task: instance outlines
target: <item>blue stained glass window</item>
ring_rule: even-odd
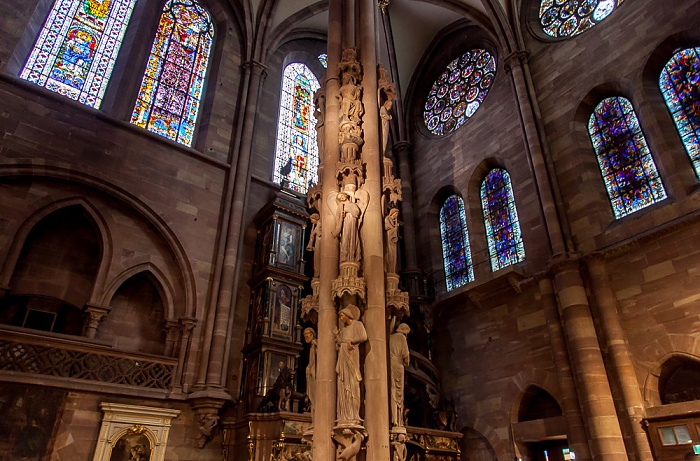
[[[430,132],[438,136],[445,135],[458,129],[472,116],[480,106],[487,95],[495,78],[496,62],[494,58],[488,51],[481,49],[474,49],[453,60],[434,83],[427,97],[424,108],[424,121],[427,128]]]
[[[56,0],[38,37],[31,53],[20,74],[21,78],[73,99],[93,108],[99,108],[136,0]]]
[[[540,23],[545,33],[552,37],[559,38],[570,37],[582,33],[608,17],[624,0],[541,0],[539,14]]]
[[[135,106],[132,114],[131,123],[185,145],[191,146],[214,32],[209,14],[194,0],[170,0],[165,5],[151,51]]]
[[[326,67],[327,69],[327,53],[326,55],[325,53],[318,56],[319,61],[325,69]]]
[[[313,99],[314,93],[320,86],[316,78],[307,66],[301,63],[292,63],[286,67],[283,75],[282,90],[278,123],[277,139],[273,181],[281,186],[302,193],[306,193],[310,183],[318,183],[317,169],[318,165],[318,147],[316,141],[316,120],[313,112]]]
[[[700,180],[700,47],[684,49],[676,53],[666,64],[661,74],[659,81],[660,88],[697,175]]]
[[[492,169],[481,184],[480,194],[492,271],[496,271],[509,265],[518,263],[524,260],[525,256],[524,248],[510,177],[507,171],[503,169]]]
[[[589,119],[588,130],[597,158],[615,217],[620,218],[666,198],[666,193],[631,103],[627,99],[620,97],[611,97],[600,102]]]
[[[450,291],[474,280],[473,269],[463,199],[457,195],[453,195],[447,198],[440,211],[440,226],[445,276],[447,291]]]

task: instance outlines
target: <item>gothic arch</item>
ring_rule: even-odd
[[[518,423],[518,413],[524,397],[526,396],[528,390],[534,388],[538,388],[546,392],[556,400],[560,407],[562,398],[558,384],[558,379],[555,373],[539,369],[527,369],[521,371],[512,378],[511,383],[509,387],[514,397],[510,408],[510,423]]]
[[[25,177],[39,179],[45,178],[58,179],[81,185],[100,192],[123,203],[138,215],[147,223],[153,227],[166,244],[176,262],[178,271],[182,279],[182,288],[184,292],[184,316],[198,318],[197,311],[203,307],[196,305],[196,295],[194,273],[188,256],[184,248],[174,232],[157,212],[140,199],[129,192],[100,178],[52,165],[50,161],[38,166],[28,163],[9,164],[0,166],[0,179],[7,177]]]
[[[171,285],[161,270],[156,266],[150,262],[146,262],[132,266],[114,277],[105,288],[104,292],[100,293],[100,301],[101,305],[106,306],[110,305],[115,294],[124,283],[132,277],[139,274],[144,274],[151,279],[163,302],[166,320],[173,320],[177,319],[179,312],[184,310],[179,307]]]
[[[102,291],[107,276],[107,272],[112,260],[112,254],[113,250],[111,237],[106,221],[93,204],[83,197],[72,197],[56,201],[44,206],[27,218],[19,227],[12,242],[0,276],[0,287],[8,287],[23,247],[29,234],[40,221],[55,212],[73,206],[78,206],[89,216],[97,228],[102,250],[100,264],[90,299],[90,303],[97,303],[97,293]]]
[[[646,365],[640,376],[644,376],[644,371],[646,371],[643,386],[643,392],[644,400],[647,406],[654,406],[661,405],[661,399],[659,393],[659,382],[663,366],[667,361],[676,358],[683,358],[696,361],[700,361],[700,338],[690,335],[673,334],[665,336],[658,337],[652,341],[644,348],[639,356],[639,360]]]

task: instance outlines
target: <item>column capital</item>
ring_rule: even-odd
[[[528,61],[529,55],[529,51],[523,50],[516,50],[511,53],[504,58],[504,60],[506,71],[510,72],[514,67],[519,67]]]
[[[412,148],[412,144],[408,141],[403,140],[396,142],[391,149],[398,153],[401,152],[410,152]]]
[[[260,76],[264,79],[267,74],[266,70],[267,66],[262,63],[258,61],[253,59],[246,62],[241,65],[246,70],[251,72],[251,74]]]
[[[188,317],[179,317],[179,322],[182,327],[184,331],[190,332],[195,327],[197,323],[197,319],[196,318]]]

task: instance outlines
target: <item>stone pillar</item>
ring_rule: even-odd
[[[197,321],[196,319],[188,317],[181,317],[179,320],[181,330],[180,335],[180,348],[178,360],[178,364],[172,387],[174,392],[188,392],[187,387],[183,385],[182,378],[184,370],[185,360],[192,331],[196,325]]]
[[[560,319],[553,283],[550,278],[542,278],[538,283],[542,301],[542,305],[547,325],[550,343],[562,397],[562,408],[567,424],[567,439],[569,443],[569,447],[576,455],[576,459],[582,461],[589,461],[591,457],[588,441],[582,417],[569,357]]]
[[[172,358],[175,347],[180,335],[180,322],[173,320],[167,320],[164,327],[166,334],[166,338],[164,350],[164,355]]]
[[[235,179],[229,176],[229,181],[233,181],[232,205],[229,217],[222,270],[215,309],[210,309],[206,321],[205,336],[201,353],[198,377],[198,391],[193,398],[205,396],[204,388],[212,390],[222,398],[229,399],[223,388],[225,361],[230,343],[228,339],[232,321],[234,300],[236,292],[238,267],[237,267],[239,251],[242,245],[243,223],[246,197],[250,178],[249,168],[252,149],[252,140],[257,110],[258,97],[262,83],[266,75],[265,66],[255,60],[244,64],[244,69],[249,76],[247,94],[242,122],[241,138],[235,169]]]
[[[110,312],[111,308],[110,306],[103,306],[91,305],[87,304],[85,310],[85,312],[89,315],[86,323],[84,327],[84,336],[91,339],[94,339],[100,323],[106,315]]]
[[[600,255],[594,255],[586,260],[591,280],[593,294],[595,298],[601,326],[612,371],[616,376],[625,411],[626,422],[628,427],[623,426],[626,432],[625,436],[636,461],[651,461],[653,458],[647,435],[642,426],[642,421],[645,416],[645,408],[629,350],[626,333],[621,323],[617,308],[616,298],[609,284],[604,257]]]
[[[322,190],[321,203],[318,207],[322,226],[320,249],[320,266],[318,288],[318,320],[317,343],[316,394],[314,405],[313,423],[314,429],[312,448],[313,459],[317,461],[335,461],[335,447],[332,436],[336,412],[336,354],[333,330],[338,324],[335,302],[332,293],[332,282],[338,277],[339,251],[338,241],[332,234],[335,216],[326,204],[327,198],[338,191],[335,167],[340,157],[340,150],[338,138],[339,124],[339,90],[338,67],[341,58],[343,5],[342,0],[329,0],[329,8],[328,39],[327,44],[328,66],[323,85],[325,86],[324,149],[320,153],[319,178]]]
[[[365,425],[368,434],[366,460],[390,460],[389,423],[389,390],[387,372],[387,332],[385,307],[383,214],[381,197],[382,193],[382,157],[380,148],[379,115],[378,104],[376,18],[378,10],[375,0],[359,0],[359,35],[358,40],[362,65],[364,69],[363,86],[363,101],[365,112],[362,125],[364,132],[364,144],[362,148],[362,157],[366,170],[366,180],[363,187],[370,194],[370,200],[365,216],[361,234],[363,249],[363,261],[364,275],[367,285],[367,308],[364,316],[368,339],[366,350],[364,377],[365,399]]]
[[[396,154],[402,189],[402,201],[401,205],[403,228],[403,244],[405,260],[403,269],[407,272],[418,272],[418,266],[417,262],[414,212],[412,200],[412,192],[410,162],[411,144],[405,141],[401,141],[393,145],[393,149]]]
[[[553,267],[556,287],[560,304],[560,310],[569,352],[575,373],[575,378],[581,401],[584,419],[589,436],[589,443],[593,460],[603,460],[618,461],[628,459],[613,399],[587,297],[579,269],[577,260],[567,258],[559,261]]]

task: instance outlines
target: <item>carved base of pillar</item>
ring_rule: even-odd
[[[348,262],[340,264],[340,276],[336,279],[332,281],[332,293],[335,298],[341,298],[345,295],[357,296],[363,301],[365,300],[366,288],[364,278],[358,276],[360,264],[357,262]]]
[[[363,447],[364,441],[367,436],[367,432],[362,425],[349,422],[342,422],[333,429],[333,438],[336,444],[336,460],[351,461],[355,461],[358,454]]]

